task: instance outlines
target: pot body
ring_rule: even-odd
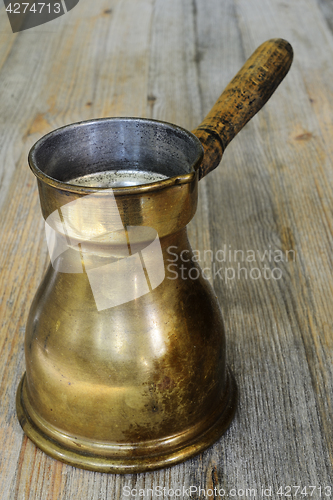
[[[118,190],[101,190],[91,193],[69,190],[38,179],[39,190],[43,215],[46,221],[51,263],[33,301],[28,319],[25,342],[26,370],[17,395],[17,410],[22,427],[30,438],[49,455],[76,466],[104,472],[138,472],[171,465],[192,456],[212,444],[228,427],[235,413],[237,393],[235,382],[226,365],[224,328],[221,312],[214,292],[197,264],[191,260],[192,251],[187,238],[186,226],[196,212],[198,175],[193,172],[187,181],[159,183],[151,188],[140,187],[129,192]]]

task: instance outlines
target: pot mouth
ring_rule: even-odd
[[[191,183],[196,177],[204,154],[202,145],[196,136],[182,127],[163,121],[141,118],[126,118],[116,117],[89,120],[75,123],[58,128],[39,139],[30,150],[28,159],[30,168],[36,177],[45,184],[60,190],[80,194],[86,194],[106,191],[112,189],[113,194],[122,195],[136,194],[159,190],[176,185]],[[135,185],[102,185],[104,186],[79,184],[81,178],[111,173],[124,175],[130,171],[133,178],[137,177],[146,178],[159,178],[163,180],[140,182]]]

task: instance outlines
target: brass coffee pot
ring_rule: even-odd
[[[148,119],[112,118],[93,120],[65,126],[50,133],[36,142],[29,155],[29,164],[37,179],[51,262],[32,304],[27,324],[25,342],[26,370],[17,392],[17,412],[20,423],[27,436],[48,455],[74,466],[102,472],[124,473],[139,472],[170,466],[197,454],[214,443],[227,429],[235,414],[237,399],[237,387],[231,371],[226,366],[225,336],[221,312],[214,292],[197,264],[191,260],[192,251],[187,238],[186,226],[196,213],[198,180],[217,166],[227,145],[243,126],[267,101],[289,70],[293,55],[289,42],[274,38],[258,48],[231,82],[200,126],[191,133],[175,125]],[[185,266],[186,279],[180,274],[180,265]]]

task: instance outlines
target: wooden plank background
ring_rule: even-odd
[[[223,488],[236,498],[246,498],[242,491],[254,487],[258,498],[264,498],[260,489],[272,487],[272,498],[285,498],[276,494],[279,486],[316,486],[312,498],[324,498],[324,486],[332,486],[333,436],[333,309],[332,305],[333,173],[333,10],[331,0],[100,0],[83,0],[68,14],[42,26],[13,35],[2,4],[0,10],[0,396],[0,496],[2,500],[123,499],[125,485],[138,491],[130,498],[142,498],[142,488],[146,498],[159,498],[147,488]],[[76,469],[49,458],[24,437],[15,414],[15,392],[24,370],[23,338],[29,306],[46,267],[48,259],[35,179],[27,167],[27,153],[34,142],[48,131],[71,122],[106,116],[143,116],[169,121],[190,129],[198,125],[228,82],[258,45],[273,36],[285,38],[294,46],[295,58],[290,73],[270,101],[229,146],[220,167],[200,182],[199,207],[188,231],[193,248],[201,251],[201,267],[234,268],[237,279],[211,279],[223,310],[227,333],[228,359],[239,385],[240,401],[236,417],[227,433],[210,449],[183,464],[152,473],[127,475],[108,475]],[[257,261],[239,263],[248,270],[238,278],[238,262],[233,258],[226,263],[212,262],[204,251],[224,249],[256,252]],[[266,264],[282,279],[250,279],[249,272]],[[259,261],[264,252],[284,251],[283,261]],[[215,494],[192,491],[191,499],[220,498]]]

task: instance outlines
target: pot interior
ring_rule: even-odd
[[[29,159],[31,168],[38,177],[40,172],[57,181],[69,184],[94,187],[131,186],[157,182],[171,177],[185,175],[191,173],[202,160],[203,150],[200,142],[194,135],[182,128],[168,123],[138,118],[108,118],[72,124],[58,129],[45,136],[37,142],[30,152]]]

